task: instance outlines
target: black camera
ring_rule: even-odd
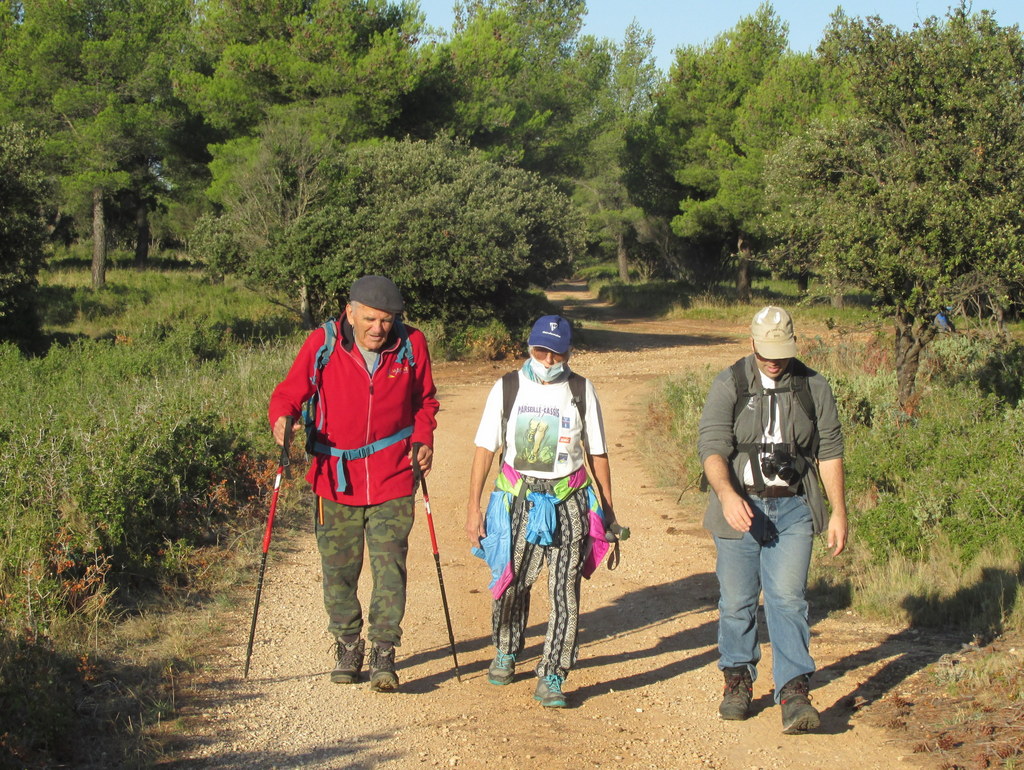
[[[761,472],[766,479],[770,477],[775,476],[792,486],[799,480],[799,473],[794,466],[792,457],[789,452],[782,448],[773,447],[771,453],[762,455],[761,460]]]

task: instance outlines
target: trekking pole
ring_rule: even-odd
[[[457,680],[461,683],[461,678],[456,653],[456,648],[442,574],[438,549],[429,500],[429,496],[425,479],[421,473],[417,473],[422,490],[432,549],[435,562],[446,623]],[[418,458],[414,458],[414,462],[418,462]]]
[[[282,477],[290,478],[289,469],[290,464],[289,453],[289,446],[293,422],[293,417],[286,417],[284,441],[273,490],[270,507],[262,543],[262,557],[258,575],[256,595],[245,660],[243,678],[247,678],[249,669],[262,590],[267,559]]]

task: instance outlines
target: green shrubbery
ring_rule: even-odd
[[[6,472],[0,480],[0,493],[8,503],[0,514],[5,537],[0,543],[0,595],[4,597],[7,623],[18,617],[43,633],[55,616],[78,609],[92,596],[116,586],[125,591],[145,580],[168,542],[201,543],[255,493],[249,451],[262,430],[262,403],[285,364],[261,366],[251,360],[265,354],[232,346],[222,331],[187,325],[125,342],[82,342],[36,359],[25,359],[11,345],[0,349],[0,375],[5,431],[0,457]]]
[[[848,489],[854,505],[853,523],[858,537],[879,563],[895,553],[918,560],[925,559],[936,542],[944,541],[962,564],[970,563],[981,551],[1005,543],[1024,555],[1024,479],[1013,470],[1020,466],[1024,444],[1024,413],[1016,403],[1016,385],[1024,374],[1021,345],[959,335],[939,339],[928,352],[923,367],[921,396],[910,418],[896,409],[894,373],[877,365],[885,361],[874,345],[847,359],[848,364],[831,377],[846,427]]]
[[[213,551],[226,535],[261,525],[274,457],[267,433],[265,407],[269,392],[285,372],[302,337],[286,335],[272,348],[258,342],[264,335],[295,327],[262,311],[232,317],[231,307],[247,301],[183,273],[173,278],[152,274],[114,285],[64,317],[70,339],[82,325],[106,329],[99,340],[84,338],[31,359],[9,344],[0,346],[0,496],[6,502],[0,514],[0,732],[0,758],[38,758],[41,763],[75,756],[68,736],[98,732],[138,738],[139,726],[150,718],[150,689],[162,686],[160,671],[148,674],[149,666],[95,659],[100,649],[111,655],[111,619],[130,613],[142,617],[155,606],[207,593],[231,555]],[[128,677],[137,693],[110,713],[96,711],[87,727],[74,709],[98,685],[90,677],[117,688]],[[136,303],[151,284],[169,284],[156,302],[177,305],[161,318]],[[110,722],[131,715],[131,729]],[[110,744],[104,751],[142,750]],[[91,319],[89,307],[105,308]],[[104,644],[95,636],[103,628]]]

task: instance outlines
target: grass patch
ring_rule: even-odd
[[[297,309],[290,307],[288,298],[273,294],[260,294],[235,277],[214,284],[201,270],[189,267],[138,270],[130,267],[111,267],[106,274],[106,286],[97,292],[91,289],[91,275],[77,266],[61,266],[43,271],[39,276],[40,310],[44,333],[57,338],[130,339],[153,329],[187,320],[208,319],[210,325],[222,327],[241,341],[260,342],[291,334],[301,328]]]
[[[212,284],[188,268],[137,271],[113,266],[107,290],[88,290],[88,269],[64,267],[43,273],[48,333],[57,341],[44,356],[27,357],[11,346],[0,346],[0,438],[0,490],[6,502],[0,520],[0,766],[148,766],[161,749],[157,733],[176,718],[177,689],[201,664],[219,630],[216,613],[235,603],[240,579],[252,577],[277,455],[267,432],[265,406],[272,387],[283,377],[305,334],[284,308],[236,283]]]
[[[854,543],[841,571],[853,587],[850,606],[863,616],[915,628],[954,630],[989,641],[1008,630],[1024,633],[1021,614],[1020,582],[1022,565],[1020,553],[1012,544],[1002,541],[978,553],[966,564],[960,559],[956,548],[944,540],[932,544],[925,558],[911,559],[896,553],[880,565]],[[820,577],[825,570],[835,571],[835,564],[819,564],[815,574]]]

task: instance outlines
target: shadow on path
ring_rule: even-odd
[[[717,604],[717,589],[713,573],[700,573],[672,582],[645,587],[622,595],[611,603],[581,614],[579,621],[582,654],[574,670],[607,666],[610,674],[601,683],[574,692],[574,701],[580,702],[590,696],[612,690],[626,690],[665,680],[707,664],[717,656],[716,652],[687,656],[688,651],[714,645],[716,632],[715,623],[706,623],[694,628],[676,631],[682,616],[711,609]],[[489,634],[456,642],[463,681],[485,672],[490,662],[490,655],[464,663],[469,654],[491,649],[491,640]],[[667,653],[679,653],[669,665],[614,679],[624,662],[654,657]],[[526,647],[518,657],[521,663],[539,658],[548,622],[546,617],[528,627]],[[454,670],[402,683],[402,690],[411,693],[426,693],[454,675]],[[451,647],[445,646],[419,652],[400,662],[402,667],[412,667],[432,660],[451,659]],[[625,655],[600,654],[603,642],[635,635],[638,647]],[[647,647],[641,647],[658,626],[665,626],[665,634]],[[532,666],[521,668],[517,678],[532,674]],[[534,590],[546,590],[545,586],[537,585]]]
[[[574,346],[584,350],[592,348],[604,351],[638,351],[648,349],[666,348],[683,346],[687,347],[725,345],[736,346],[736,336],[707,334],[692,335],[673,333],[660,333],[642,330],[620,330],[587,328],[577,334]]]
[[[955,617],[967,607],[974,607],[979,617],[989,618],[989,634],[994,637],[1002,632],[1000,617],[1008,616],[1017,599],[1018,585],[1017,576],[1006,569],[986,568],[976,584],[963,588],[947,599],[926,595],[905,597],[902,604],[910,618],[910,628],[890,635],[875,647],[843,658],[820,670],[817,676],[835,680],[848,672],[883,660],[887,661],[873,674],[857,684],[855,688],[822,712],[823,730],[828,733],[842,733],[851,729],[851,716],[861,707],[879,700],[913,675],[946,655],[959,650],[971,636],[965,632],[937,631],[922,627],[934,624],[937,617]]]

